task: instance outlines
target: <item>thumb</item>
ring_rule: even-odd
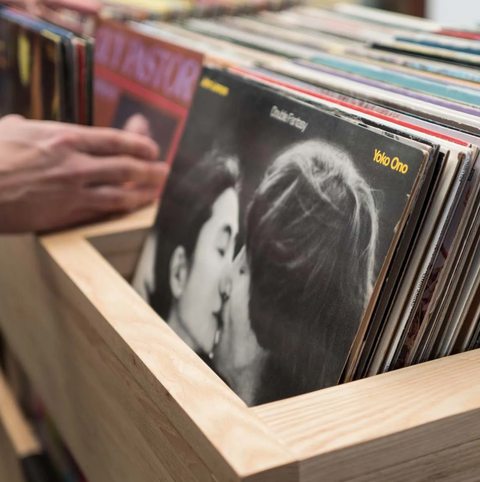
[[[128,119],[125,124],[123,129],[130,132],[137,134],[143,135],[151,138],[152,136],[151,130],[149,122],[146,117],[141,114],[135,114]]]
[[[25,0],[24,5],[25,5],[25,9],[32,15],[36,16],[40,16],[41,14],[41,9],[40,2],[37,0]]]

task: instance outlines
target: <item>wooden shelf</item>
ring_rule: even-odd
[[[22,469],[21,461],[27,458],[41,453],[41,448],[39,442],[18,405],[11,390],[6,381],[1,371],[0,373],[0,481],[11,482],[26,482]]]
[[[253,409],[249,408],[209,369],[142,300],[128,284],[143,241],[155,215],[153,207],[122,219],[73,231],[41,237],[20,236],[0,237],[0,325],[8,342],[44,400],[66,442],[90,482],[223,482],[254,481],[268,482],[450,480],[463,480],[478,472],[477,454],[480,446],[480,353],[475,351]]]

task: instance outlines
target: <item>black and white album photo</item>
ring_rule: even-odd
[[[134,280],[134,286],[164,320],[250,407],[291,397],[334,385],[338,383],[380,271],[391,245],[396,226],[404,211],[423,157],[419,150],[362,126],[225,71],[205,68],[160,206],[154,228],[147,241]],[[387,157],[403,163],[400,171],[377,160]]]

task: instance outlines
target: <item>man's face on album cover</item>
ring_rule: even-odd
[[[219,326],[218,314],[221,308],[221,297],[219,289],[221,275],[232,262],[236,238],[239,230],[239,205],[238,196],[234,188],[229,188],[220,195],[212,206],[212,214],[200,230],[195,249],[187,268],[186,261],[179,259],[182,255],[177,248],[172,257],[171,268],[171,286],[173,295],[177,298],[177,312],[178,320],[200,350],[207,354],[213,349],[215,334]]]

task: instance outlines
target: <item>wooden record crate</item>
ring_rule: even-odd
[[[414,481],[480,480],[480,354],[479,350],[259,407],[249,409],[170,329],[128,284],[148,229],[153,222],[154,207],[118,220],[48,236],[6,236],[0,238],[0,326],[8,342],[46,404],[66,442],[90,482],[213,482]]]

